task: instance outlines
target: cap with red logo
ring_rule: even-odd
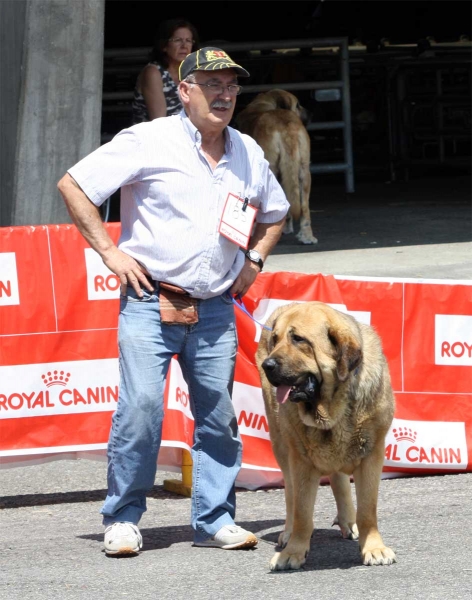
[[[241,66],[233,61],[226,52],[221,49],[213,47],[206,47],[189,54],[181,63],[179,69],[179,77],[181,81],[193,72],[201,70],[209,71],[220,70],[230,68],[234,69],[237,75],[243,77],[250,77],[249,72]]]

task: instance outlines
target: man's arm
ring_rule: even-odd
[[[127,284],[131,285],[139,296],[143,296],[140,285],[151,291],[154,289],[146,277],[146,271],[135,259],[118,249],[109,235],[102,221],[99,210],[89,199],[71,176],[67,173],[59,182],[57,186],[63,198],[69,213],[75,225],[89,244],[101,257],[105,265],[118,276],[121,282],[121,294],[125,296]]]
[[[250,242],[250,248],[258,251],[264,262],[267,258],[281,236],[286,217],[275,223],[257,223]],[[242,296],[246,294],[252,284],[255,280],[257,275],[261,270],[257,264],[246,258],[244,266],[230,289],[230,293],[234,295],[240,294]]]

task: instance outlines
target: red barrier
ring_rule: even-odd
[[[118,280],[103,264],[99,256],[91,250],[73,225],[0,228],[0,463],[2,467],[68,457],[104,457],[112,413],[116,405],[118,390],[117,344]],[[280,304],[292,301],[322,300],[374,326],[381,336],[391,372],[397,405],[394,422],[388,435],[384,471],[385,475],[405,473],[414,474],[472,471],[472,283],[452,281],[340,277],[282,272],[260,274],[243,303],[260,323]],[[268,427],[254,358],[261,327],[236,308],[239,344],[233,397],[243,442],[243,465],[237,484],[249,488],[282,484],[282,478],[270,446]],[[161,468],[180,470],[180,448],[190,448],[194,426],[188,403],[188,391],[177,362],[173,362],[167,385],[163,443],[158,463]],[[113,239],[119,238],[119,223],[106,224]]]

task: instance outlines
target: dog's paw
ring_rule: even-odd
[[[289,234],[293,233],[294,230],[293,225],[293,221],[287,219],[285,223],[282,232],[283,230],[283,234]]]
[[[367,550],[362,551],[363,564],[368,566],[385,565],[389,565],[397,562],[395,552],[391,549],[384,546],[375,548],[371,548]]]
[[[284,531],[279,535],[278,542],[278,547],[282,549],[285,548],[289,540],[291,535],[291,531]]]
[[[285,549],[284,551],[275,553],[270,562],[270,571],[295,570],[299,569],[305,564],[308,551],[303,552],[299,553],[288,553]]]
[[[341,530],[342,536],[345,539],[357,540],[359,537],[359,532],[356,523],[340,522],[339,518],[337,515],[332,524],[332,526],[339,526],[340,530]]]
[[[296,236],[299,242],[306,245],[312,244],[316,244],[318,243],[318,239],[311,234],[308,234],[304,232],[300,231]]]

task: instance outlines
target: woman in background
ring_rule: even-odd
[[[188,21],[180,18],[176,18],[162,22],[158,29],[153,48],[150,54],[149,62],[140,73],[137,80],[132,105],[132,125],[138,123],[176,114],[181,110],[182,106],[177,92],[179,80],[178,73],[179,65],[186,56],[199,48],[199,38],[196,28]]]

